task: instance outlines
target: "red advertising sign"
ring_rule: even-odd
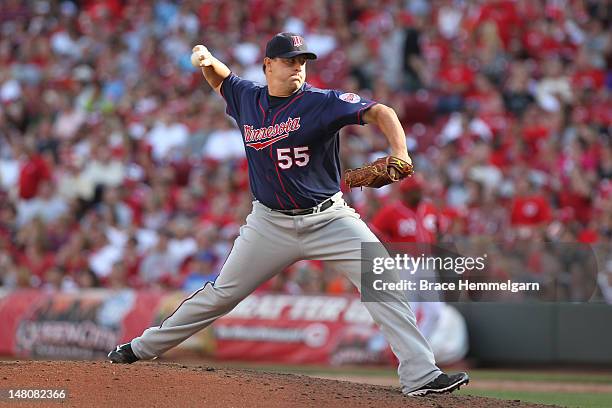
[[[233,359],[297,364],[302,363],[331,364],[382,363],[392,361],[388,346],[358,298],[348,297],[314,296],[264,295],[252,295],[246,299],[228,315],[218,320],[213,327],[216,350],[215,356],[221,359]]]
[[[28,358],[96,359],[104,357],[119,342],[128,340],[139,334],[152,323],[157,303],[161,297],[160,293],[125,291],[89,291],[74,293],[57,293],[29,290],[7,293],[0,301],[0,354]]]
[[[221,360],[232,360],[300,364],[306,363],[338,365],[345,364],[388,364],[395,360],[386,341],[357,296],[298,296],[258,293],[248,297],[229,314],[221,318],[210,327],[181,344],[178,349],[191,349]],[[26,358],[101,359],[116,345],[141,335],[146,328],[158,324],[180,304],[186,295],[179,292],[119,291],[88,291],[73,293],[56,293],[32,290],[0,293],[0,354]],[[464,356],[466,346],[458,343],[457,352],[450,356],[455,359]],[[432,343],[435,349],[437,332],[446,339],[443,331],[435,330]],[[446,324],[456,334],[457,324]],[[438,321],[457,322],[458,320],[438,318]],[[422,317],[423,308],[417,308],[416,315]]]

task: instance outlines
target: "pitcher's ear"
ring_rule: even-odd
[[[264,60],[262,65],[262,69],[265,75],[266,71],[266,66],[269,65],[272,60],[272,59],[268,57],[264,57]]]

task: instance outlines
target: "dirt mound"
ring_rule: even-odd
[[[64,401],[37,401],[35,407],[125,407],[268,407],[400,407],[404,408],[417,407],[537,407],[541,405],[469,396],[445,395],[431,397],[409,398],[402,395],[397,387],[387,387],[316,378],[305,376],[248,370],[149,362],[130,365],[119,365],[103,362],[37,361],[0,361],[0,389],[3,395],[0,399],[0,406],[15,406],[13,401],[8,399],[7,394],[9,389],[64,389],[68,393]]]

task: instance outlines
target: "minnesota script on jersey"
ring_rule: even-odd
[[[339,155],[339,130],[344,126],[352,124],[363,125],[364,112],[376,103],[353,93],[343,93],[339,91],[318,89],[306,83],[296,92],[281,103],[274,106],[270,106],[267,86],[260,85],[232,74],[222,82],[221,92],[227,104],[227,113],[237,122],[242,134],[247,156],[251,189],[255,198],[269,208],[280,209],[310,208],[327,199],[340,190],[341,173]]]

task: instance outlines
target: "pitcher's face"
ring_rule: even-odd
[[[301,87],[305,81],[306,75],[306,64],[307,58],[301,55],[296,57],[286,58],[266,58],[264,62],[266,65],[266,77],[269,85],[271,80],[279,86],[286,89],[289,95],[291,94]]]

